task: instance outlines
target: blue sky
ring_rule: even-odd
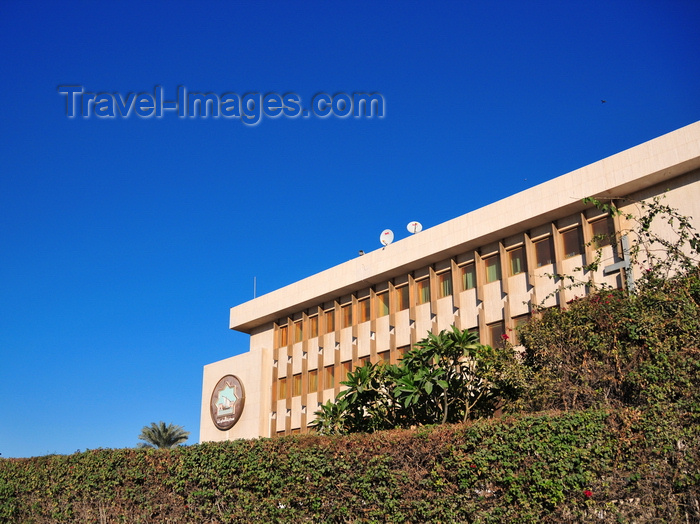
[[[246,2],[196,2],[44,3],[7,0],[0,4],[0,329],[0,453],[6,458],[134,446],[142,426],[161,420],[184,426],[198,442],[202,366],[247,350],[248,336],[228,330],[228,308],[252,298],[254,277],[260,295],[377,248],[382,229],[393,228],[398,240],[408,235],[405,224],[416,219],[427,228],[700,119],[700,4],[694,1],[490,2]],[[149,93],[159,84],[172,99],[179,85],[196,92],[297,93],[306,107],[316,93],[380,92],[386,101],[384,118],[264,118],[254,127],[235,119],[179,118],[171,112],[160,118],[67,118],[58,86],[71,84],[94,93]]]

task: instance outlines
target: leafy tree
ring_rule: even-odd
[[[377,364],[369,363],[351,372],[341,384],[348,387],[339,393],[334,402],[328,401],[316,414],[317,418],[311,425],[321,433],[338,433],[369,432],[391,428],[462,421],[492,414],[506,400],[516,398],[524,383],[524,376],[512,346],[496,349],[480,344],[476,335],[453,326],[451,330],[444,330],[437,335],[430,333],[407,353],[399,365]]]
[[[462,331],[453,326],[451,331],[443,331],[437,335],[429,333],[427,338],[419,342],[403,359],[395,395],[402,401],[404,408],[412,408],[413,418],[420,423],[441,423],[465,421],[476,416],[491,415],[503,397],[509,397],[516,393],[517,387],[510,389],[504,380],[504,369],[515,362],[512,348],[495,349],[479,343],[477,335],[466,330]]]
[[[377,364],[368,363],[348,373],[346,381],[340,382],[348,388],[339,393],[334,401],[329,401],[321,406],[313,425],[320,433],[331,434],[339,434],[355,432],[369,432],[396,427],[397,419],[400,415],[399,406],[392,393],[394,388],[393,378],[396,374],[396,367],[383,363]]]
[[[183,443],[188,439],[190,432],[185,431],[182,426],[171,424],[166,425],[162,420],[158,423],[151,423],[150,426],[144,426],[138,438],[146,442],[139,443],[139,447],[173,448]]]

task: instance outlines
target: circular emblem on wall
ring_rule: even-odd
[[[245,395],[242,382],[235,375],[226,375],[219,380],[213,390],[210,401],[210,412],[213,423],[219,430],[226,431],[233,427],[239,419],[244,407],[245,399]]]

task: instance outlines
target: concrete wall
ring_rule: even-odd
[[[272,351],[268,348],[256,346],[248,352],[204,366],[201,412],[200,433],[200,441],[214,441],[229,440],[241,438],[256,438],[262,436],[269,436],[269,424],[271,396],[271,385]],[[245,405],[239,420],[232,428],[226,431],[219,430],[212,422],[209,405],[213,389],[221,378],[228,374],[237,376],[243,385],[245,392]]]

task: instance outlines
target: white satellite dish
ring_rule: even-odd
[[[422,226],[419,222],[415,221],[411,221],[407,226],[408,231],[413,234],[418,233],[422,231]]]
[[[385,246],[386,246],[392,243],[394,239],[394,234],[390,229],[386,229],[381,233],[380,238],[380,242]]]

